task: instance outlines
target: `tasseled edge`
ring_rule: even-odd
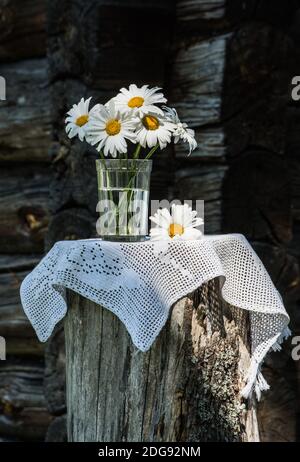
[[[269,389],[269,385],[264,378],[260,370],[260,365],[253,357],[252,359],[247,374],[246,379],[246,383],[245,387],[241,391],[241,395],[246,399],[251,398],[252,393],[254,389],[258,400],[260,400],[261,392]]]
[[[267,391],[270,387],[260,371],[259,371],[256,378],[255,385],[255,390],[256,396],[258,401],[260,401],[262,391]]]
[[[252,358],[249,369],[247,373],[246,379],[246,383],[245,387],[241,391],[241,395],[246,399],[250,398],[254,389],[258,402],[261,397],[261,392],[269,389],[270,387],[267,382],[264,378],[261,372],[261,364],[263,363],[258,363],[255,358]],[[286,327],[271,348],[274,351],[281,351],[281,343],[291,335],[290,328]]]
[[[282,349],[282,345],[281,345],[285,339],[286,340],[291,334],[291,331],[288,326],[283,330],[283,331],[277,340],[272,347],[272,350],[275,351],[279,351]]]

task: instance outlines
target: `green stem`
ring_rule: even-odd
[[[99,151],[99,154],[101,159],[99,159],[103,161],[101,162],[106,161],[105,160],[105,157],[102,151]],[[104,162],[104,166],[105,164],[105,162]]]
[[[136,172],[132,172],[132,175],[124,192],[127,190],[127,194],[123,195],[120,202],[119,203],[116,212],[116,220],[118,220],[118,215],[119,217],[120,210],[123,205],[123,202],[126,196],[127,204],[127,208],[129,208],[132,199],[133,191],[134,190],[130,189],[134,180],[136,176],[139,173],[140,169],[139,167]],[[143,160],[147,160],[151,158],[155,151],[159,148],[159,144],[157,143],[149,152]],[[141,145],[139,143],[133,155],[133,159],[138,159],[140,154],[141,149]],[[100,152],[100,156],[105,169],[106,169],[105,158],[102,152]],[[108,191],[110,199],[113,200],[112,195],[112,191],[110,190]],[[109,176],[109,172],[107,172],[107,175],[108,185],[109,187],[110,180]],[[128,232],[129,235],[129,229],[127,232]],[[129,160],[127,157],[127,161]]]
[[[141,148],[141,146],[139,143],[133,155],[133,159],[138,159],[139,157],[140,152]]]
[[[103,166],[103,169],[106,170],[107,185],[107,189],[110,201],[113,202],[113,193],[110,188],[109,190],[111,184],[111,180],[109,172],[106,165],[106,159],[102,151],[99,151],[100,159],[101,162]],[[112,220],[109,223],[109,227],[110,225],[110,224]]]
[[[100,159],[104,168],[104,170],[107,170],[106,163],[105,164],[106,159],[102,151],[99,151],[100,157]],[[107,172],[107,176],[108,184],[107,186],[109,187],[110,185],[110,177],[108,171]]]
[[[149,152],[146,156],[144,160],[146,160],[150,159],[150,158],[158,148],[159,146],[159,144],[156,144]],[[135,176],[139,173],[139,168],[132,176],[130,179],[128,184],[127,187],[128,188],[130,187]]]
[[[151,158],[151,157],[158,148],[159,146],[158,142],[149,152],[146,156],[144,160],[147,160]],[[135,177],[139,172],[139,168],[131,177],[127,186],[128,190],[130,188]],[[133,191],[131,190],[129,190],[127,196],[128,200],[127,207],[129,207],[132,199]],[[137,151],[140,152],[141,146],[140,144],[134,154],[134,158],[136,158],[135,156]]]
[[[158,142],[149,152],[146,156],[144,160],[148,160],[154,153],[158,148],[159,146]]]

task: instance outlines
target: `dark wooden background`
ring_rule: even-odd
[[[73,0],[0,0],[0,74],[7,79],[7,101],[0,101],[0,332],[7,340],[8,358],[0,363],[0,441],[40,440],[61,441],[65,439],[64,333],[60,327],[46,347],[38,342],[20,307],[19,287],[22,280],[56,240],[86,238],[94,233],[96,200],[95,151],[80,143],[70,143],[64,133],[63,121],[66,110],[82,96],[94,96],[97,101],[104,102],[121,87],[133,82],[161,85],[183,119],[195,128],[200,147],[188,159],[179,147],[156,155],[152,186],[152,198],[205,199],[206,233],[241,232],[249,239],[262,259],[283,297],[291,317],[294,336],[300,332],[299,300],[300,296],[300,104],[291,100],[291,78],[300,74],[300,0],[247,0],[240,2],[229,0],[88,0],[80,2]],[[289,340],[281,352],[270,356],[266,362],[265,373],[272,387],[261,402],[259,414],[262,439],[268,441],[294,441],[299,439],[299,400],[300,366],[291,359]]]

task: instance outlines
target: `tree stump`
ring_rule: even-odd
[[[177,302],[171,310],[168,322],[149,351],[143,354],[134,346],[123,324],[109,311],[69,291],[69,310],[65,322],[67,375],[68,440],[78,442],[195,442],[218,441],[259,441],[259,436],[256,415],[255,401],[244,402],[240,395],[249,361],[249,324],[248,313],[222,303],[219,294],[219,280],[215,279],[202,286],[199,290]]]

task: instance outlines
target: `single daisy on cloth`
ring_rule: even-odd
[[[67,112],[66,125],[66,132],[69,138],[73,138],[77,135],[79,137],[80,141],[84,140],[90,119],[96,114],[99,109],[100,105],[98,104],[94,106],[90,111],[89,106],[91,99],[91,97],[87,99],[82,98],[78,104],[74,104],[72,108]]]
[[[187,123],[181,122],[178,116],[176,109],[164,106],[165,115],[166,119],[173,123],[175,126],[173,133],[174,141],[175,144],[181,140],[189,144],[189,156],[193,150],[197,147],[197,143],[195,139],[195,133],[193,129],[188,128]]]
[[[144,85],[140,88],[134,84],[130,84],[129,89],[123,88],[120,89],[120,93],[115,97],[113,99],[117,109],[119,109],[121,113],[138,115],[141,117],[145,114],[149,113],[158,114],[163,116],[163,112],[161,108],[157,107],[156,104],[163,103],[167,101],[163,94],[159,92],[160,88],[156,87],[148,88],[148,85]]]
[[[171,141],[172,135],[175,125],[164,118],[158,115],[146,114],[139,121],[136,130],[136,137],[141,146],[145,148],[147,147],[152,148],[159,145],[160,149],[164,149]]]
[[[115,158],[118,153],[127,153],[127,139],[133,143],[136,142],[135,130],[137,122],[133,117],[127,117],[119,112],[112,101],[106,106],[100,105],[99,109],[93,116],[89,124],[86,136],[86,140],[92,145],[98,144],[97,149],[99,151],[103,151],[104,155],[106,156],[110,155]]]
[[[171,208],[171,215],[168,209],[159,209],[154,215],[150,217],[151,221],[156,224],[156,227],[152,227],[150,231],[150,236],[151,240],[194,240],[202,238],[202,232],[196,228],[204,223],[202,218],[196,218],[197,211],[193,211],[191,207],[188,204],[180,205],[173,204]]]

